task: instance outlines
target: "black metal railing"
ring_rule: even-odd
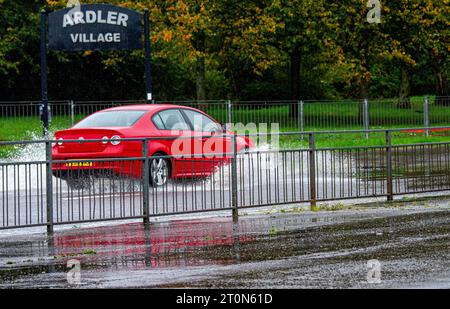
[[[147,223],[151,217],[213,211],[231,211],[237,221],[239,209],[277,205],[309,203],[315,208],[317,202],[373,198],[384,198],[391,200],[396,196],[450,190],[450,142],[425,143],[393,145],[391,139],[394,132],[406,129],[368,131],[370,135],[382,132],[385,136],[386,144],[374,146],[319,148],[316,144],[316,138],[328,132],[308,132],[276,133],[281,136],[305,135],[304,139],[309,141],[308,147],[293,149],[252,149],[237,153],[236,135],[222,136],[232,140],[232,147],[221,154],[167,155],[149,153],[149,145],[157,140],[173,141],[174,138],[165,137],[142,139],[122,139],[121,144],[132,143],[137,151],[135,157],[121,157],[65,160],[53,160],[52,149],[59,141],[0,142],[0,146],[19,147],[40,153],[39,157],[8,159],[0,160],[0,229],[46,226],[51,233],[54,225],[129,219],[142,219]],[[153,164],[159,160],[166,160],[172,176],[164,186],[155,186]],[[82,143],[103,144],[105,140],[86,140]],[[343,134],[368,133],[364,130],[339,133]],[[256,134],[249,137],[257,140],[261,135]],[[76,140],[63,143],[80,143]],[[198,137],[183,137],[192,140]]]

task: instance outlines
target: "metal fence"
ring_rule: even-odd
[[[340,148],[316,148],[316,137],[323,133],[284,133],[292,135],[306,135],[310,146],[304,149],[284,150],[252,150],[241,153],[236,152],[236,136],[227,136],[234,141],[232,151],[221,154],[208,155],[150,156],[147,146],[156,139],[125,139],[122,143],[133,143],[139,154],[135,157],[119,158],[103,158],[80,160],[52,160],[52,149],[57,141],[0,142],[0,146],[13,146],[27,153],[31,151],[40,157],[9,159],[0,160],[0,229],[5,229],[38,226],[47,226],[51,232],[54,225],[129,219],[142,219],[147,223],[150,217],[212,211],[232,211],[233,217],[237,219],[239,209],[276,205],[310,203],[314,207],[318,201],[328,201],[382,197],[392,200],[394,196],[450,190],[450,142],[403,145],[391,145],[391,134],[396,130],[387,130],[386,135],[386,144],[380,146]],[[159,159],[167,160],[173,169],[177,169],[178,176],[161,187],[151,186],[151,165]],[[82,143],[101,143],[105,140],[86,141]],[[76,140],[63,143],[80,143]],[[172,140],[164,137],[157,140]],[[252,136],[256,140],[260,136]]]
[[[253,123],[279,124],[281,130],[287,132],[294,131],[340,130],[345,129],[364,130],[384,128],[407,127],[411,128],[448,126],[450,122],[450,97],[411,98],[410,105],[400,107],[397,100],[355,100],[333,101],[265,101],[244,102],[236,101],[210,101],[200,102],[184,101],[154,102],[160,104],[175,104],[197,108],[206,112],[222,123],[241,123],[245,125]],[[40,113],[40,102],[0,102],[0,140],[10,140],[9,135],[18,136],[17,128],[27,128],[28,132],[41,132]],[[51,102],[52,119],[51,126],[53,131],[70,127],[79,120],[97,111],[112,107],[135,104],[142,104],[146,102],[137,100],[131,101],[85,102],[70,101],[63,101]],[[28,139],[30,135],[19,136],[15,139]],[[22,135],[27,130],[21,130]]]

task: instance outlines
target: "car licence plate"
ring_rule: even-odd
[[[94,166],[93,162],[70,162],[65,164],[65,167],[71,168],[80,167],[92,167]]]

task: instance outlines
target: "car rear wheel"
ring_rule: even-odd
[[[170,173],[170,164],[169,160],[165,158],[160,158],[165,155],[163,154],[156,154],[155,153],[154,158],[151,159],[150,164],[150,185],[153,187],[161,187],[166,185],[168,181]]]

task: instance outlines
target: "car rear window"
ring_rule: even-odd
[[[130,127],[134,125],[147,111],[108,111],[106,112],[102,112],[96,113],[88,117],[77,124],[73,128],[84,128],[107,127]]]

